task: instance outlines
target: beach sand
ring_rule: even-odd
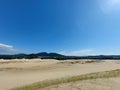
[[[52,60],[44,60],[36,59],[28,60],[22,59],[20,60],[0,60],[0,90],[8,90],[15,87],[18,87],[31,84],[35,82],[46,80],[48,80],[60,78],[64,77],[80,75],[85,74],[96,72],[109,71],[111,70],[120,69],[120,61],[118,60],[101,60],[97,61],[89,60],[70,60],[64,61]],[[91,82],[96,82],[94,81],[95,80],[91,81],[87,80],[89,81],[85,81],[81,82],[86,84],[84,85],[88,85],[90,81]],[[104,80],[98,80],[98,83],[104,82]],[[84,90],[94,90],[92,89],[83,89]],[[89,84],[94,86],[94,83],[91,83]],[[52,90],[59,90],[59,89],[49,89]],[[103,90],[109,90],[110,89],[102,89]],[[64,88],[63,86],[63,89],[60,89],[61,90],[65,90]],[[66,89],[67,90],[69,90],[71,90],[70,89]],[[75,89],[71,89],[72,90],[76,90]],[[78,90],[82,90],[82,89],[78,89]],[[101,90],[101,89],[97,89],[97,90]],[[111,88],[110,90],[113,90]],[[107,82],[106,79],[105,81]],[[85,84],[80,84],[83,85]],[[117,90],[116,88],[115,90]],[[119,80],[120,82],[120,79]],[[69,87],[69,84],[68,85]]]

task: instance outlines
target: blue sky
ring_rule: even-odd
[[[120,0],[0,0],[0,54],[12,54],[22,52],[26,53],[47,52],[56,52],[67,55],[92,55],[107,54],[105,55],[112,54],[120,54]]]

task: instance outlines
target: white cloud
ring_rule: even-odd
[[[69,52],[65,51],[58,52],[61,54],[71,56],[80,56],[89,55],[93,55],[92,52],[94,50],[90,49],[86,49],[82,50],[78,50]]]
[[[0,43],[0,54],[15,54],[19,52],[13,47],[13,46]]]
[[[105,13],[109,13],[113,11],[120,10],[120,0],[100,0],[100,6],[101,10]]]

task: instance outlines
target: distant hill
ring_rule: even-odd
[[[52,53],[42,52],[41,53],[37,53],[27,54],[22,53],[13,55],[0,55],[0,59],[23,59],[21,58],[30,59],[36,58],[45,59],[55,59],[60,60],[75,59],[120,59],[120,55],[105,55],[91,56],[67,56],[56,53]]]
[[[42,56],[54,57],[61,57],[65,56],[57,53],[51,53],[41,52],[43,53],[38,53],[35,55],[39,56],[44,57]]]
[[[29,59],[37,58],[46,59],[51,59],[62,58],[66,57],[66,56],[56,53],[52,53],[42,52],[40,53],[36,53],[28,54],[20,53],[22,54],[8,55],[0,55],[0,59],[20,59],[24,58]]]

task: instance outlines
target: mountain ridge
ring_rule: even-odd
[[[55,59],[59,60],[74,59],[120,59],[120,55],[101,55],[87,56],[68,56],[57,53],[52,53],[54,52],[49,53],[45,52],[41,52],[39,53],[33,53],[29,54],[21,53],[13,55],[0,55],[0,59],[24,59],[22,58],[29,59],[39,58],[42,59]]]

